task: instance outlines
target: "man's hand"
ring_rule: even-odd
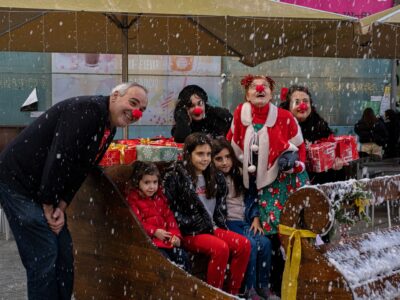
[[[58,207],[54,208],[53,205],[44,204],[42,205],[44,213],[44,215],[50,228],[54,233],[58,235],[65,223],[65,217],[64,212],[67,206],[66,202],[62,201],[60,201],[60,203]]]
[[[43,207],[44,215],[48,223],[52,221],[52,215],[54,210],[53,205],[43,204],[42,207]]]
[[[65,218],[64,211],[59,207],[58,207],[54,209],[52,216],[52,221],[49,225],[51,229],[57,236],[62,229],[65,223]]]
[[[259,217],[254,217],[253,221],[251,225],[250,230],[253,231],[254,235],[256,235],[258,233],[263,235],[264,233],[263,229],[260,222]]]

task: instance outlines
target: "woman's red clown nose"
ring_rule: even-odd
[[[197,107],[193,109],[193,114],[196,115],[201,115],[203,113],[203,109],[201,107]]]

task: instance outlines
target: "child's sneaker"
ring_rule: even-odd
[[[256,291],[259,296],[263,298],[261,299],[266,299],[266,300],[270,298],[270,291],[268,287],[263,287],[265,288],[257,288]]]
[[[246,296],[246,300],[264,300],[263,298],[258,295],[257,291],[253,288],[252,288],[245,293]]]

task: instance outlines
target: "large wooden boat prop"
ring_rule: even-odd
[[[131,166],[117,166],[107,168],[104,172],[99,169],[90,174],[76,195],[69,209],[68,220],[74,243],[75,265],[75,299],[233,299],[236,298],[208,285],[203,281],[187,273],[164,258],[152,244],[125,200],[124,192],[131,174]],[[399,292],[400,268],[400,231],[397,227],[364,235],[335,246],[331,245],[316,247],[307,239],[301,239],[302,252],[297,295],[297,299],[380,299],[390,299],[384,295],[388,288]],[[302,189],[293,194],[285,205],[281,219],[281,223],[291,227],[307,229],[319,234],[329,226],[329,197],[347,184],[338,183]],[[387,201],[399,199],[400,175],[388,177],[378,178],[365,181],[365,186],[373,192],[376,197],[382,197]],[[383,262],[381,268],[365,271],[360,276],[350,272],[360,265],[367,264],[370,258]],[[282,241],[286,249],[289,237],[283,237]],[[380,247],[370,247],[374,243],[380,243]],[[389,243],[381,243],[383,239]],[[390,259],[390,267],[386,264]],[[373,266],[380,265],[374,262]]]
[[[73,238],[75,262],[75,298],[79,300],[84,299],[174,299],[236,299],[234,297],[210,286],[196,277],[189,274],[164,258],[150,240],[126,202],[123,194],[131,174],[131,167],[122,165],[107,168],[104,174],[100,169],[91,172],[81,187],[68,210],[68,224]]]

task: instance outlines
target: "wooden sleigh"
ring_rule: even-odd
[[[131,173],[131,167],[123,165],[107,168],[105,174],[99,169],[90,174],[76,195],[68,211],[68,224],[73,238],[75,262],[75,287],[74,294],[76,299],[174,299],[234,299],[235,297],[212,287],[196,277],[187,273],[164,258],[150,240],[126,202],[123,193]]]
[[[145,233],[127,204],[123,194],[132,169],[128,166],[116,166],[106,169],[105,174],[100,170],[96,170],[90,174],[76,195],[69,209],[68,220],[74,244],[75,264],[75,299],[234,299],[235,297],[212,287],[196,277],[188,274],[163,257]],[[302,252],[297,295],[297,299],[379,299],[371,295],[378,295],[390,285],[399,291],[400,267],[388,274],[381,274],[354,287],[348,282],[339,269],[328,261],[327,253],[340,253],[349,247],[357,250],[360,256],[372,255],[361,243],[369,238],[366,235],[337,246],[315,247],[307,239],[302,239]],[[281,223],[291,227],[308,229],[316,233],[322,233],[328,225],[329,204],[326,196],[336,189],[335,184],[313,188],[305,188],[293,194],[285,205],[281,219]],[[383,197],[387,200],[394,200],[399,198],[400,175],[381,179],[375,179],[368,181],[367,185],[377,197]],[[393,232],[400,232],[397,228],[376,233],[382,236],[389,236]],[[394,242],[395,251],[399,251],[400,239]],[[282,240],[285,250],[289,239],[283,236]]]
[[[314,247],[313,240],[301,238],[301,260],[298,280],[297,299],[400,299],[400,227],[393,227],[359,235],[355,237],[346,239],[337,244],[328,244]],[[285,205],[281,217],[281,224],[299,229],[306,229],[318,234],[325,232],[329,225],[329,199],[341,189],[351,189],[351,184],[344,185],[348,182],[342,182],[304,188],[291,195]],[[361,180],[365,188],[371,192],[376,199],[383,199],[388,202],[400,199],[400,175],[388,177],[382,177],[369,180]],[[282,235],[281,239],[284,249],[288,249],[289,237]]]

